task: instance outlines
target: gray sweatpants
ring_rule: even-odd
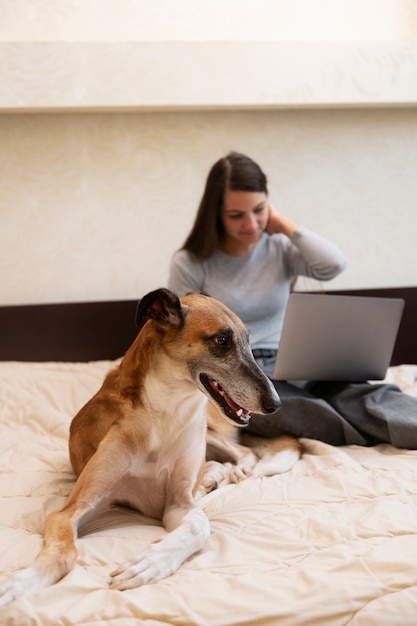
[[[270,437],[286,434],[320,440],[333,445],[355,444],[360,445],[372,445],[383,442],[402,448],[417,449],[417,399],[404,393],[396,385],[382,384],[330,382],[309,383],[304,389],[285,382],[272,380],[282,401],[282,407],[272,415],[253,415],[246,430],[253,434]],[[268,375],[275,360],[271,359],[257,359],[259,365]]]

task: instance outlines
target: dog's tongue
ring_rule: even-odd
[[[236,412],[240,418],[243,414],[246,419],[250,414],[250,412],[244,409],[234,402],[228,395],[217,381],[209,377],[208,379],[210,384],[214,390],[218,393],[220,393],[223,398],[232,411]]]
[[[238,405],[229,397],[227,393],[223,390],[224,396],[223,396],[229,407],[234,411],[238,411],[241,407]]]

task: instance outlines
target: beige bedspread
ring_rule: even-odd
[[[173,624],[178,625],[287,625],[414,626],[417,622],[417,452],[381,445],[374,448],[346,447],[337,448],[310,440],[303,440],[305,451],[302,459],[290,473],[222,487],[200,501],[211,522],[212,532],[205,549],[185,563],[176,574],[160,583],[122,592],[107,589],[107,576],[117,565],[164,533],[159,523],[123,508],[112,508],[90,524],[78,542],[79,556],[74,570],[58,584],[17,601],[0,611],[0,625],[109,625],[120,626]],[[75,364],[54,363],[34,364],[0,362],[0,577],[30,563],[40,548],[45,515],[62,505],[74,482],[67,452],[69,421],[83,403],[96,391],[111,362]],[[389,370],[389,379],[417,397],[417,366],[403,366]]]

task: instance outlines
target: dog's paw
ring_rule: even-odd
[[[216,489],[217,489],[221,482],[228,478],[232,467],[232,463],[220,463],[216,461],[208,461],[205,465],[205,472],[197,493],[197,498],[207,494]]]
[[[19,598],[25,594],[36,590],[44,586],[41,579],[36,574],[33,568],[27,568],[17,572],[4,581],[0,585],[0,608]]]
[[[233,466],[230,472],[229,477],[230,482],[234,483],[238,483],[252,476],[253,472],[253,466],[237,465],[238,466]]]
[[[229,477],[230,482],[237,483],[242,481],[252,476],[258,460],[257,456],[252,452],[249,449],[237,462],[232,468]]]
[[[148,583],[155,583],[169,576],[177,569],[163,551],[159,552],[157,548],[157,542],[149,546],[146,550],[128,561],[122,564],[114,571],[110,575],[109,588],[117,590],[125,590],[139,587]]]
[[[258,463],[254,471],[254,476],[259,477],[270,476],[287,472],[296,464],[300,457],[299,451],[293,450],[283,450],[277,453],[265,455]]]
[[[24,589],[20,589],[14,584],[9,579],[3,582],[0,586],[0,609],[13,601],[19,597],[24,594]]]

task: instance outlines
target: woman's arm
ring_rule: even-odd
[[[331,280],[346,268],[346,259],[340,249],[333,243],[306,228],[300,226],[292,220],[277,212],[272,205],[268,205],[270,212],[266,230],[269,235],[278,234],[284,234],[291,242],[287,252],[287,261],[292,273],[296,275],[305,275],[320,280]]]
[[[298,224],[281,214],[277,212],[273,206],[269,204],[268,206],[269,210],[269,217],[266,228],[266,232],[270,235],[282,233],[291,239],[294,233],[298,227]]]

